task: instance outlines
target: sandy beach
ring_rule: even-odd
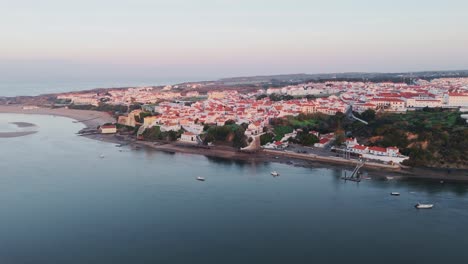
[[[30,109],[23,109],[23,105],[0,105],[0,113],[10,113],[25,114],[46,115],[59,116],[71,118],[84,124],[87,128],[91,128],[95,129],[100,125],[107,123],[114,123],[115,119],[110,115],[108,113],[95,111],[83,110],[78,110],[63,108],[58,108],[54,109],[50,108],[42,108],[42,107]]]

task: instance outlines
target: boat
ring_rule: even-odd
[[[279,176],[279,173],[275,171],[273,171],[272,170],[271,175],[277,177],[275,176]]]
[[[400,193],[398,192],[391,192],[391,195],[394,196],[400,196]]]
[[[386,179],[387,180],[392,180],[395,178],[391,176],[387,176]]]
[[[205,181],[205,178],[203,177],[197,177],[196,179],[199,181]]]
[[[102,155],[101,153],[100,158],[104,158],[105,157],[103,153]]]
[[[418,209],[431,209],[433,208],[433,204],[423,204],[419,203],[414,206]]]

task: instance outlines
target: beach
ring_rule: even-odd
[[[47,115],[67,117],[75,120],[84,124],[88,128],[96,129],[99,126],[106,123],[115,123],[115,119],[109,114],[105,112],[92,111],[88,110],[79,110],[63,108],[45,108],[41,107],[35,108],[28,108],[21,105],[0,105],[0,113],[32,114],[35,115]]]

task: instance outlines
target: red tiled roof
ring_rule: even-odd
[[[364,150],[368,147],[360,145],[356,145],[352,148],[360,150]]]
[[[324,144],[330,141],[330,139],[326,138],[324,138],[319,141],[320,144]]]
[[[116,125],[104,125],[100,127],[104,129],[111,128],[116,128]]]
[[[387,151],[386,148],[379,147],[373,146],[375,147],[370,147],[369,150],[379,152],[385,152]]]

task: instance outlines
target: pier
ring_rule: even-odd
[[[359,170],[363,167],[365,162],[362,162],[356,165],[356,166],[349,177],[348,178],[345,173],[345,176],[341,178],[346,181],[351,181],[360,182],[361,180],[360,176],[359,175]]]

